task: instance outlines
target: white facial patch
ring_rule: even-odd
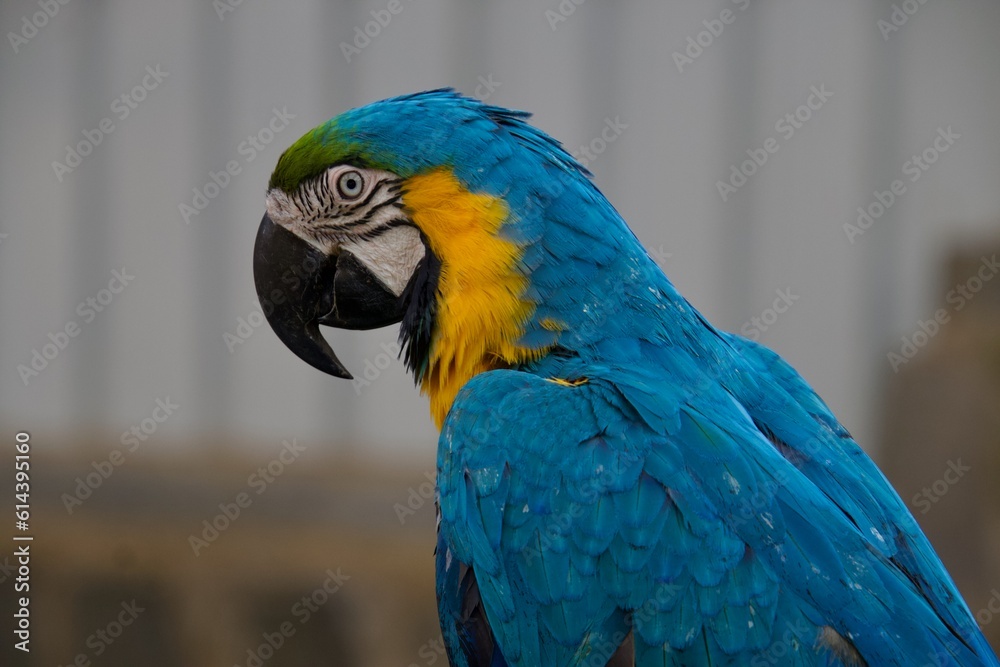
[[[266,200],[266,208],[268,215],[274,223],[287,228],[291,227],[294,220],[301,216],[301,212],[296,204],[289,198],[287,194],[278,188],[274,188],[267,193]]]
[[[342,244],[341,248],[353,254],[398,297],[403,291],[426,251],[417,228],[407,225],[390,228],[377,237],[369,240],[357,239],[348,241]]]
[[[268,215],[274,223],[292,232],[311,245],[323,252],[330,252],[331,248],[330,244],[317,239],[306,231],[306,227],[302,224],[303,210],[297,203],[284,192],[276,188],[269,191],[266,198],[266,208]]]

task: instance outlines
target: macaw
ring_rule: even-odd
[[[974,666],[999,664],[952,580],[899,495],[819,397],[783,358],[759,344],[715,328],[677,291],[580,164],[553,139],[526,122],[529,114],[485,104],[444,89],[389,99],[345,112],[305,134],[284,152],[272,173],[254,252],[254,281],[268,321],[280,339],[305,362],[336,377],[351,378],[318,327],[366,329],[400,323],[401,356],[425,395],[438,428],[436,585],[441,629],[451,664],[523,667],[538,665],[713,665]]]

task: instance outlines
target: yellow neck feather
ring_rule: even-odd
[[[522,252],[517,245],[496,235],[509,214],[506,203],[498,197],[468,192],[450,171],[440,169],[408,179],[404,187],[404,202],[412,214],[412,220],[425,235],[432,251],[441,262],[435,330],[431,345],[428,371],[422,381],[422,391],[429,395],[432,416],[440,429],[457,393],[466,382],[478,373],[538,358],[545,351],[525,348],[515,344],[523,332],[523,326],[533,311],[533,305],[523,298],[528,280],[515,269]]]

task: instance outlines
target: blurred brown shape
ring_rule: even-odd
[[[8,641],[0,649],[0,665],[78,665],[173,667],[288,667],[446,664],[437,623],[434,588],[435,511],[432,497],[409,502],[418,508],[401,518],[397,507],[408,503],[408,489],[425,489],[426,475],[371,468],[342,461],[289,470],[258,496],[251,490],[252,503],[195,554],[190,540],[220,513],[219,503],[230,505],[260,463],[238,456],[199,455],[152,464],[137,459],[113,474],[69,515],[61,500],[89,470],[90,460],[36,459],[36,509],[33,516],[31,607],[33,633],[30,656],[14,650]],[[10,619],[13,601],[4,594],[0,609]],[[95,461],[105,456],[95,447]]]
[[[950,572],[982,630],[995,648],[1000,645],[1000,434],[1000,275],[996,274],[1000,245],[991,245],[956,251],[947,262],[944,283],[937,302],[939,310],[931,313],[906,337],[916,351],[904,363],[896,359],[898,370],[887,382],[881,467],[916,518]],[[899,353],[905,342],[894,342],[892,350]],[[943,323],[931,324],[936,313]]]

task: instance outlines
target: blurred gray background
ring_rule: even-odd
[[[281,152],[305,131],[346,109],[396,94],[443,86],[535,114],[534,122],[587,160],[598,184],[688,299],[721,329],[753,333],[799,368],[865,448],[884,461],[887,388],[921,359],[922,344],[904,364],[890,362],[940,308],[957,320],[957,303],[947,292],[979,271],[951,276],[946,261],[957,254],[977,258],[995,251],[1000,217],[1000,4],[994,0],[798,2],[771,0],[721,0],[700,3],[446,0],[140,2],[77,0],[63,4],[4,0],[0,8],[0,202],[0,434],[30,431],[40,477],[34,492],[72,554],[71,529],[128,507],[186,507],[191,518],[177,523],[180,554],[192,555],[184,539],[292,439],[307,447],[294,472],[364,470],[375,480],[344,502],[366,508],[364,520],[320,493],[308,503],[321,529],[329,506],[345,521],[414,531],[421,566],[429,576],[434,513],[424,506],[419,530],[393,509],[433,471],[436,436],[425,402],[392,354],[395,328],[363,333],[331,332],[339,357],[367,384],[338,381],[316,372],[289,353],[259,317],[249,261],[268,177]],[[70,511],[63,496],[113,449],[122,449],[133,426],[145,436],[88,505]],[[260,502],[262,516],[275,508],[296,483],[282,481]],[[863,233],[847,233],[862,208],[876,212],[893,200]],[[723,198],[719,185],[741,168],[751,176]],[[145,538],[133,538],[122,559],[141,562]],[[423,606],[419,632],[434,632],[433,600]],[[82,639],[61,644],[51,660],[71,660]],[[159,400],[177,405],[163,422],[150,421]],[[398,654],[427,665],[416,639]],[[950,454],[936,456],[928,474],[940,475]],[[286,516],[298,516],[303,505],[289,494]],[[998,579],[973,591],[985,603]],[[384,664],[361,656],[330,664]],[[229,665],[239,657],[220,650],[213,658]],[[168,520],[138,513],[136,524]],[[81,639],[100,623],[82,622]],[[133,277],[121,288],[114,271]],[[156,503],[142,495],[163,487]]]

